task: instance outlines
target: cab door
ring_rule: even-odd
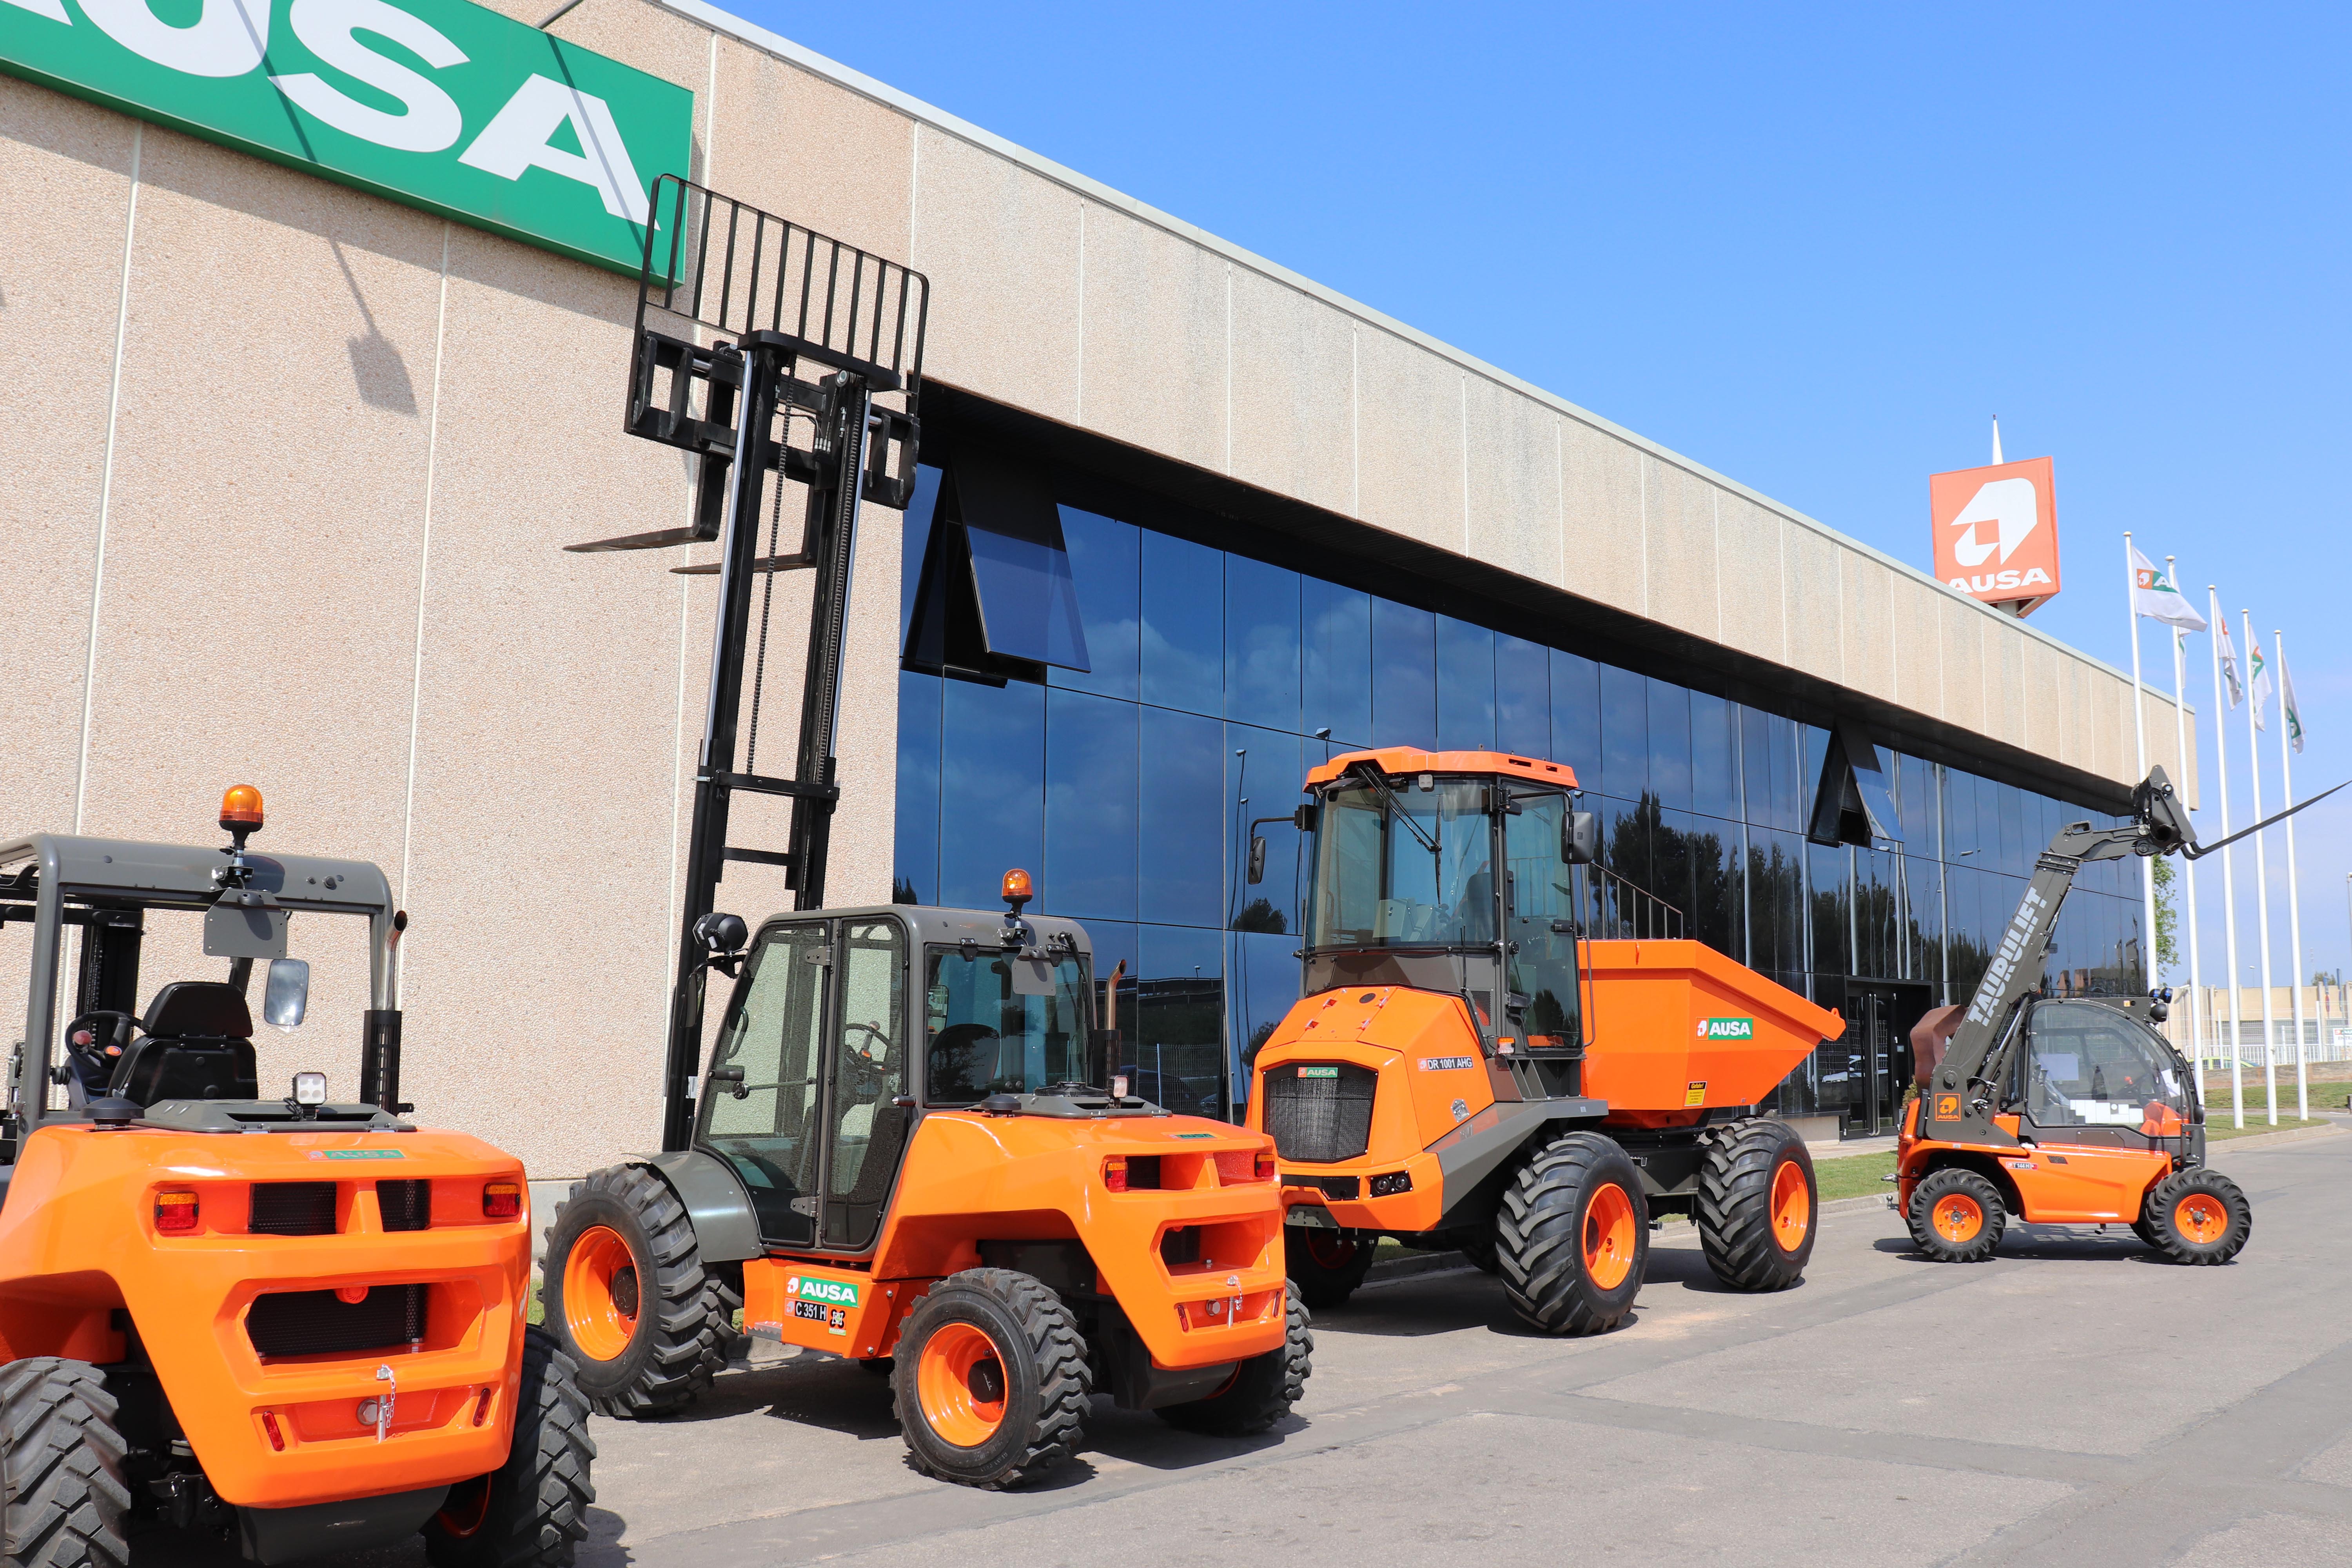
[[[916,1108],[908,1085],[908,935],[896,919],[882,917],[841,921],[835,1044],[829,1057],[823,1160],[824,1191],[823,1244],[828,1250],[862,1251],[874,1245],[899,1168]]]
[[[2149,1131],[2168,1112],[2176,1130],[2188,1108],[2185,1084],[2161,1043],[2118,1010],[2091,1000],[2037,1002],[2029,1015],[2014,1097],[2020,1132],[2037,1145],[2029,1155],[2035,1177],[2020,1183],[2032,1221],[2126,1223],[2138,1218],[2147,1186],[2171,1166],[2171,1146],[2164,1134]]]
[[[697,1143],[729,1163],[751,1195],[762,1239],[774,1247],[807,1247],[816,1240],[824,1122],[822,1110],[833,963],[833,922],[819,920],[773,923],[760,930],[730,1000],[700,1099]]]

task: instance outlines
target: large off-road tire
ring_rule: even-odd
[[[1092,1389],[1087,1347],[1068,1310],[1054,1292],[1030,1275],[996,1268],[961,1271],[935,1285],[909,1312],[894,1352],[893,1391],[904,1437],[915,1468],[939,1479],[991,1489],[1007,1489],[1038,1478],[1079,1451]]]
[[[2154,1184],[2146,1197],[2142,1221],[2153,1235],[2154,1244],[2175,1262],[2189,1265],[2218,1265],[2227,1263],[2242,1250],[2251,1235],[2251,1204],[2236,1183],[2211,1169],[2197,1168],[2177,1172]]]
[[[1512,1307],[1522,1321],[1545,1332],[1565,1335],[1592,1335],[1614,1327],[1630,1313],[1643,1278],[1650,1217],[1638,1173],[1622,1147],[1601,1134],[1579,1131],[1558,1136],[1523,1167],[1504,1196],[1497,1229],[1498,1269]]]
[[[123,1474],[125,1445],[116,1426],[117,1403],[96,1368],[83,1362],[32,1356],[0,1367],[0,1525],[4,1525],[5,1562],[13,1568],[121,1568],[130,1561],[125,1521],[131,1500]]]
[[[1972,1263],[1990,1258],[1999,1245],[2008,1215],[1999,1189],[1981,1173],[1963,1168],[1948,1167],[1932,1173],[1916,1184],[1906,1217],[1914,1242],[1927,1257],[1940,1262]]]
[[[1737,1290],[1759,1292],[1788,1289],[1800,1282],[1814,1244],[1819,1205],[1815,1171],[1805,1143],[1790,1125],[1774,1119],[1752,1117],[1707,1132],[1694,1215],[1706,1262],[1719,1281]]]
[[[1306,1379],[1311,1375],[1313,1343],[1308,1308],[1295,1283],[1286,1292],[1286,1340],[1284,1345],[1239,1363],[1227,1385],[1206,1398],[1159,1409],[1158,1415],[1170,1425],[1190,1431],[1225,1436],[1253,1436],[1265,1430],[1287,1415],[1303,1394]]]
[[[1493,1275],[1500,1271],[1496,1230],[1494,1221],[1484,1226],[1465,1229],[1455,1233],[1458,1249],[1472,1265],[1486,1274]]]
[[[1285,1226],[1284,1237],[1286,1272],[1307,1304],[1317,1309],[1340,1306],[1363,1282],[1374,1259],[1379,1238],[1374,1233],[1303,1226]]]
[[[597,1449],[587,1430],[588,1401],[578,1387],[574,1362],[543,1329],[526,1329],[513,1435],[508,1462],[498,1471],[452,1488],[444,1508],[424,1527],[426,1558],[436,1568],[571,1568],[578,1543],[588,1536],[587,1511],[595,1496],[590,1469]]]
[[[741,1300],[717,1270],[702,1266],[688,1212],[664,1180],[641,1166],[600,1169],[572,1185],[551,1228],[542,1274],[545,1322],[575,1362],[578,1384],[598,1414],[632,1418],[656,1415],[682,1406],[705,1391],[726,1363],[735,1338],[732,1321]]]

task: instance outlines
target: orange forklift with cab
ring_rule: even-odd
[[[523,1173],[517,1160],[467,1134],[419,1130],[399,1100],[395,947],[406,924],[378,867],[361,861],[248,852],[247,838],[264,825],[260,793],[238,785],[222,802],[220,849],[42,833],[0,844],[0,924],[30,927],[26,1026],[11,1064],[5,1144],[0,1144],[0,1502],[8,1563],[58,1568],[127,1563],[131,1523],[142,1520],[226,1538],[258,1563],[364,1549],[424,1531],[428,1560],[446,1568],[569,1564],[585,1532],[593,1445],[568,1357],[525,1322],[531,1241]],[[325,1072],[297,1071],[283,1095],[265,1095],[258,1082],[249,994],[263,962],[262,1020],[290,1034],[309,1011],[310,962],[288,955],[298,936],[313,957],[336,958],[324,936],[364,921],[366,985],[359,1100],[331,1101]],[[173,979],[142,995],[142,952],[225,961],[211,978]],[[69,949],[78,961],[69,1007],[58,996]]]
[[[2333,789],[2213,845],[2201,846],[2160,766],[2135,790],[2130,821],[2101,830],[2084,821],[2063,827],[2051,840],[1969,1005],[1929,1014],[1914,1033],[1919,1093],[1906,1106],[1898,1140],[1897,1205],[1920,1252],[1938,1261],[1978,1262],[1994,1254],[2010,1216],[2032,1224],[2127,1224],[2143,1241],[2179,1264],[2219,1265],[2233,1259],[2251,1236],[2251,1205],[2237,1184],[2206,1165],[2204,1117],[2189,1064],[2149,1025],[2165,1020],[2163,993],[2141,1000],[2049,997],[2043,988],[2043,965],[2064,900],[2083,865],[2135,856],[2200,858],[2325,798]]]
[[[1576,776],[1567,765],[1503,753],[1388,749],[1344,753],[1312,770],[1293,823],[1313,836],[1303,996],[1256,1053],[1247,1124],[1272,1133],[1280,1157],[1289,1271],[1313,1306],[1339,1303],[1362,1281],[1383,1234],[1422,1249],[1458,1248],[1501,1280],[1518,1316],[1549,1333],[1596,1333],[1622,1321],[1639,1290],[1654,1215],[1690,1215],[1713,1272],[1738,1290],[1782,1289],[1799,1281],[1813,1244],[1818,1194],[1810,1154],[1792,1129],[1753,1110],[1843,1020],[1679,931],[1680,912],[1601,867],[1596,817],[1576,808]],[[1263,876],[1263,840],[1253,841],[1249,876]]]
[[[947,1480],[996,1489],[1034,1479],[1079,1449],[1093,1392],[1197,1431],[1236,1436],[1263,1430],[1288,1413],[1311,1369],[1307,1310],[1285,1283],[1274,1152],[1264,1135],[1150,1105],[1105,1071],[1115,1029],[1097,1029],[1089,940],[1076,921],[1023,915],[1031,883],[1020,869],[1004,878],[1007,913],[897,905],[774,915],[746,943],[743,921],[723,913],[700,921],[714,966],[737,978],[710,1053],[688,1148],[590,1173],[558,1209],[544,1263],[546,1316],[580,1362],[582,1385],[603,1412],[656,1416],[693,1400],[737,1350],[736,1310],[747,1335],[851,1359],[891,1378],[906,1444],[919,1468]]]

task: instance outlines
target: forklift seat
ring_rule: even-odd
[[[242,993],[226,983],[183,981],[164,985],[151,1003],[142,1035],[127,1051],[114,1076],[111,1092],[144,1107],[170,1100],[256,1100],[259,1098],[250,1013]]]

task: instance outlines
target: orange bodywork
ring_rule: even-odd
[[[504,1464],[511,1439],[530,1257],[530,1214],[486,1219],[482,1188],[490,1182],[522,1183],[518,1161],[462,1133],[330,1131],[240,1136],[67,1124],[40,1127],[26,1137],[0,1214],[0,1356],[60,1355],[105,1364],[128,1354],[115,1312],[125,1310],[213,1489],[234,1505],[278,1508],[412,1490],[482,1476]],[[247,1330],[247,1311],[265,1292],[365,1289],[416,1284],[426,1287],[423,1342],[355,1352],[263,1357]],[[336,1234],[290,1236],[247,1231],[253,1183],[331,1181],[337,1184]],[[431,1226],[419,1231],[386,1232],[374,1189],[376,1179],[431,1180]],[[195,1194],[196,1224],[184,1235],[157,1230],[158,1194]],[[383,1441],[357,1410],[391,1389],[394,1408]]]
[[[1697,941],[1594,941],[1584,945],[1589,965],[1584,1094],[1609,1102],[1611,1124],[1646,1126],[1691,1125],[1708,1109],[1757,1104],[1822,1042],[1843,1033],[1843,1019]]]
[[[867,1266],[778,1256],[745,1265],[745,1326],[772,1338],[865,1360],[892,1354],[904,1316],[937,1279],[982,1264],[980,1242],[1079,1241],[1095,1265],[1098,1291],[1116,1300],[1157,1365],[1171,1370],[1215,1365],[1263,1354],[1286,1342],[1286,1284],[1277,1184],[1255,1172],[1271,1142],[1261,1133],[1192,1116],[1066,1118],[932,1110],[916,1127],[877,1247]],[[1114,1193],[1105,1178],[1107,1161],[1157,1157],[1160,1186]],[[1171,1232],[1196,1228],[1198,1261],[1167,1262],[1162,1250]]]
[[[1486,773],[1524,778],[1571,789],[1578,788],[1573,769],[1565,765],[1499,752],[1431,752],[1412,748],[1394,747],[1353,752],[1336,756],[1309,771],[1305,781],[1307,788],[1337,779],[1354,763],[1373,760],[1384,773],[1391,776],[1417,773]]]
[[[1995,1164],[2021,1208],[2018,1217],[2032,1223],[2130,1223],[2140,1219],[2147,1191],[2174,1169],[2174,1155],[2167,1149],[2059,1143],[2046,1129],[2034,1144],[1974,1144],[1918,1138],[1918,1101],[1906,1106],[1898,1138],[1898,1205],[1907,1213],[1915,1185],[1942,1163]],[[2006,1114],[1993,1119],[2005,1131],[2016,1132],[2020,1119]],[[2179,1118],[2167,1110],[2177,1130]]]

